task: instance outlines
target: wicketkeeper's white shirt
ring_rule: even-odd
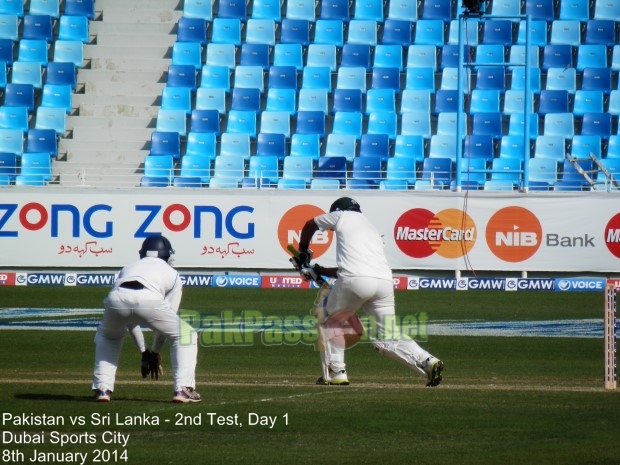
[[[372,277],[380,279],[392,280],[392,271],[387,261],[384,250],[384,242],[378,231],[362,213],[350,211],[337,211],[316,216],[314,220],[320,230],[334,230],[336,242],[336,257],[339,277]]]

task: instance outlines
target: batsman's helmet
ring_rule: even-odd
[[[145,239],[139,252],[140,258],[149,257],[156,257],[168,262],[171,255],[175,253],[169,240],[163,236],[159,235],[152,235]]]
[[[330,209],[330,213],[336,211],[353,211],[360,212],[360,205],[353,199],[349,197],[342,197],[337,200],[331,205]]]

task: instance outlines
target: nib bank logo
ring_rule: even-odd
[[[415,258],[424,258],[436,254],[444,258],[458,258],[469,252],[475,243],[477,234],[476,227],[470,216],[462,210],[454,209],[448,209],[435,213],[425,209],[418,208],[409,210],[399,217],[394,228],[394,239],[399,249],[408,256]]]
[[[486,232],[486,239],[488,247],[495,256],[504,261],[513,263],[527,260],[535,254],[541,245],[542,237],[542,227],[537,217],[527,209],[521,207],[511,206],[502,209],[495,213],[488,221]]]

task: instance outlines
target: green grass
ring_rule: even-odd
[[[119,431],[129,435],[128,460],[116,463],[141,464],[207,463],[212,464],[330,463],[347,464],[607,464],[617,462],[620,427],[620,396],[602,389],[603,347],[600,339],[432,336],[423,345],[446,361],[444,383],[436,389],[425,388],[423,378],[393,361],[377,355],[369,344],[358,344],[347,352],[350,387],[314,386],[313,381],[319,374],[318,354],[307,344],[266,346],[259,343],[244,347],[201,347],[199,351],[198,389],[205,399],[201,404],[185,405],[171,404],[170,372],[158,381],[143,380],[138,372],[139,354],[128,339],[123,351],[112,403],[103,405],[92,402],[90,387],[94,352],[93,331],[0,331],[0,409],[1,413],[62,415],[67,424],[58,427],[1,425],[3,431],[49,432],[44,445],[3,445],[4,450],[21,450],[27,461],[33,450],[89,452],[90,461],[94,449],[122,450],[121,446],[101,443],[103,431]],[[399,314],[427,311],[430,321],[497,321],[602,318],[602,296],[594,293],[418,291],[396,293]],[[296,290],[232,290],[187,288],[182,307],[207,312],[256,310],[277,315],[307,314],[316,292]],[[107,288],[0,288],[2,307],[32,307],[99,308]],[[95,434],[97,444],[54,445],[49,443],[51,431]],[[160,419],[160,426],[113,424],[117,413],[121,419],[146,416]],[[247,424],[249,413],[277,417],[274,427]],[[244,426],[209,424],[209,414],[238,419]],[[110,415],[111,425],[94,425],[92,415]],[[69,416],[84,416],[86,426],[71,426]],[[170,369],[167,351],[163,352],[165,369]],[[194,424],[199,417],[201,424],[174,425],[176,420]]]

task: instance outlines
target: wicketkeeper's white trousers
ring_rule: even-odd
[[[376,322],[376,339],[373,333],[373,344],[378,352],[398,361],[419,372],[424,373],[421,367],[431,354],[418,345],[413,339],[394,333],[392,325],[395,313],[393,281],[366,277],[347,278],[343,277],[336,280],[325,301],[325,314],[329,315],[341,309],[356,311],[360,308]],[[345,358],[345,348],[328,342],[328,352],[325,357],[331,369],[336,372],[346,369]]]
[[[138,290],[118,288],[110,292],[104,302],[105,309],[102,321],[98,328],[94,339],[96,347],[94,372],[92,388],[114,390],[115,378],[120,354],[129,324],[143,324],[165,336],[170,341],[170,354],[175,390],[185,387],[195,387],[195,372],[197,360],[197,339],[195,331],[185,322],[178,315],[161,296],[147,289]]]

